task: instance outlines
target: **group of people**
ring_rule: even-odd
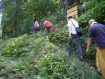
[[[46,40],[49,41],[48,33],[49,33],[51,26],[52,28],[52,23],[47,19],[44,23],[45,28]],[[35,21],[34,26],[32,28],[35,33],[39,30],[39,25],[38,21]]]
[[[105,79],[105,25],[101,24],[97,22],[93,19],[89,20],[89,25],[90,27],[88,31],[88,36],[87,45],[86,52],[88,53],[91,43],[93,37],[94,39],[97,47],[96,51],[97,49],[96,56],[96,62],[97,70],[99,73],[103,73],[102,74],[103,79]],[[72,44],[72,40],[75,39],[76,41],[76,42],[78,49],[78,55],[81,60],[83,60],[83,53],[82,48],[80,42],[79,36],[76,31],[75,27],[79,27],[79,25],[77,21],[72,18],[72,16],[69,16],[68,19],[68,24],[69,34],[68,47],[69,51],[69,55],[72,55],[73,53],[72,49],[72,45],[70,44]]]
[[[88,36],[87,45],[86,52],[88,53],[91,43],[93,37],[96,43],[97,48],[96,51],[97,49],[96,56],[96,61],[97,71],[101,73],[102,73],[103,78],[105,79],[105,25],[98,23],[93,19],[89,20],[89,25],[90,27],[88,31]],[[72,16],[69,16],[68,19],[68,24],[67,24],[69,32],[68,47],[69,54],[70,56],[73,55],[72,44],[72,42],[75,38],[78,50],[78,56],[80,60],[83,60],[83,53],[80,41],[80,38],[78,34],[77,33],[75,28],[78,27],[79,27],[79,26],[78,22],[74,19],[73,20]],[[52,28],[52,23],[47,19],[44,23],[45,28],[46,40],[49,40],[48,34],[50,30],[51,26]],[[35,26],[39,27],[38,21],[37,20],[34,24],[34,28]],[[36,27],[35,31],[39,30],[37,28]]]

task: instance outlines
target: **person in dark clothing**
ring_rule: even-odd
[[[89,48],[91,44],[92,38],[93,37],[97,46],[96,60],[96,65],[98,69],[98,70],[102,70],[102,75],[104,79],[105,79],[105,25],[98,23],[93,19],[92,18],[89,22],[89,25],[90,27],[88,31],[88,36],[87,47],[86,52],[90,51],[89,50]]]

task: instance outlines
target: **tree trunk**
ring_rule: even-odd
[[[2,42],[5,38],[5,34],[2,34]]]
[[[5,33],[3,27],[2,28],[2,42],[5,38]]]
[[[1,22],[2,30],[2,42],[5,38],[5,34],[4,27],[3,21],[4,23],[4,19],[3,18]]]
[[[17,11],[15,9],[14,16],[14,22],[13,33],[17,31]]]
[[[68,0],[65,0],[65,7],[67,10],[68,6]]]
[[[15,7],[14,11],[14,15],[13,26],[13,32],[14,34],[17,30],[17,9],[16,11],[17,0],[13,0],[12,2]]]

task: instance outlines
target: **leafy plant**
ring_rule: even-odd
[[[23,51],[28,51],[30,50],[26,48],[26,49],[22,47],[29,45],[27,44],[29,43],[25,40],[28,38],[27,34],[24,35],[20,37],[16,38],[15,38],[8,42],[5,48],[3,49],[4,53],[2,54],[8,54],[6,55],[10,54],[15,55],[13,56],[21,54]],[[11,41],[12,41],[12,42],[11,43]]]
[[[94,68],[86,67],[88,66],[84,63],[80,61],[75,57],[69,57],[65,51],[54,44],[53,44],[49,42],[45,41],[44,34],[40,32],[39,33],[30,35],[29,36],[27,35],[26,34],[20,37],[12,39],[7,39],[8,43],[2,42],[4,43],[4,47],[3,45],[2,49],[8,48],[6,49],[12,49],[12,47],[15,48],[19,46],[20,47],[17,51],[19,52],[20,49],[25,47],[27,49],[31,49],[27,51],[23,51],[18,55],[15,53],[14,52],[14,50],[10,50],[12,51],[8,53],[9,54],[9,58],[6,51],[2,52],[2,54],[0,56],[1,61],[0,62],[0,77],[2,77],[6,79],[12,78],[13,79],[19,78],[22,79],[27,79],[25,78],[31,79],[35,79],[33,78],[40,79],[56,79],[54,78],[61,79],[74,79],[78,78],[79,79],[84,78],[89,79],[87,78],[101,79],[100,75],[99,75],[95,72]],[[21,43],[21,41],[24,41],[24,43]],[[14,55],[16,56],[14,58],[13,54]],[[1,49],[0,52],[2,51]],[[25,54],[24,56],[22,55]],[[41,38],[38,38],[39,37]]]

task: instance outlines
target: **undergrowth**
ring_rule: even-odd
[[[93,67],[89,67],[84,63],[78,60],[78,58],[74,57],[69,57],[66,51],[57,46],[56,45],[49,42],[45,40],[45,35],[40,32],[36,34],[28,35],[26,34],[17,38],[9,39],[2,42],[1,41],[0,50],[0,78],[7,79],[101,79],[101,76],[96,73],[94,68]]]

